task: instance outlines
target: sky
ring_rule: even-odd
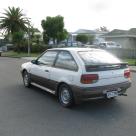
[[[0,0],[2,1],[0,5],[0,13],[4,12],[4,9],[6,9],[10,6],[19,7],[23,9],[23,13],[25,13],[27,17],[31,18],[31,21],[34,26],[41,30],[42,30],[41,25],[41,20],[46,19],[47,16],[55,16],[60,15],[64,17],[65,27],[69,32],[73,32],[79,29],[86,29],[93,30],[102,26],[106,26],[109,30],[118,29],[122,29],[127,30],[131,28],[136,28],[136,1],[134,0]]]

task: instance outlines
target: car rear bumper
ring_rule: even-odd
[[[76,86],[72,86],[72,90],[74,95],[75,101],[77,103],[81,101],[88,100],[94,98],[102,98],[106,97],[106,95],[107,91],[118,90],[118,94],[121,95],[125,93],[127,89],[131,86],[131,82],[129,81],[127,82],[126,82],[115,84],[102,86],[96,87],[90,87],[84,88]]]

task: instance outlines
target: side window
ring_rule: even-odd
[[[44,53],[38,60],[38,64],[41,65],[39,64],[50,66],[52,66],[56,58],[56,56],[58,52],[56,51],[48,51]]]
[[[76,62],[75,63],[74,59],[70,53],[66,51],[61,51],[59,54],[55,64],[55,67],[62,68],[62,69],[66,69],[74,71],[77,71],[78,69]]]

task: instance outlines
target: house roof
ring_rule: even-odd
[[[114,29],[114,30],[102,36],[105,37],[132,37],[136,38],[136,28],[132,28],[128,30],[126,30]]]
[[[91,35],[100,34],[104,34],[108,32],[102,31],[93,30],[83,29],[78,29],[78,30],[70,34],[93,34]]]
[[[136,35],[136,28],[132,28],[127,32],[132,35],[132,34]]]
[[[86,33],[88,34],[89,33],[95,34],[95,31],[91,30],[83,29],[79,29],[76,31],[74,32],[79,34],[83,33],[87,34]]]

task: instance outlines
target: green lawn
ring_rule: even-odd
[[[129,65],[136,65],[136,59],[122,59],[124,62],[128,62]]]
[[[7,51],[9,52],[4,52],[3,51],[2,56],[9,57],[19,57],[17,58],[24,57],[28,57],[28,55],[27,53],[21,53],[23,52],[19,53],[12,51]],[[42,53],[30,53],[30,56],[29,57],[36,57],[40,55]]]

